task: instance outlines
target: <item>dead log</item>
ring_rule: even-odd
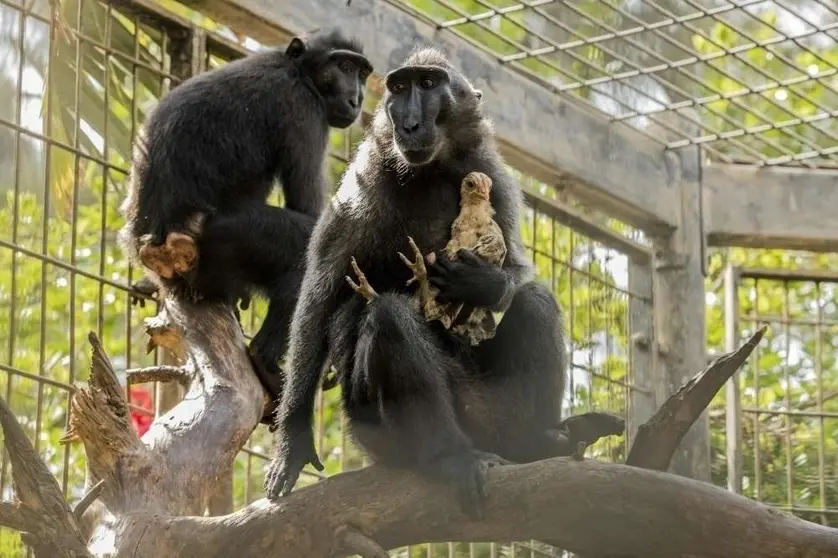
[[[106,509],[85,551],[72,511],[63,502],[54,479],[17,486],[18,496],[27,504],[50,501],[36,509],[48,529],[32,527],[11,503],[0,506],[0,523],[29,532],[26,541],[38,550],[59,534],[63,555],[40,551],[38,556],[256,557],[344,556],[357,552],[366,557],[381,557],[384,549],[420,542],[548,539],[589,558],[600,556],[707,556],[822,557],[838,555],[838,532],[793,517],[711,485],[639,467],[562,459],[491,469],[486,520],[468,521],[446,489],[413,474],[374,467],[340,475],[295,491],[275,506],[262,499],[228,516],[199,517],[220,478],[229,473],[234,458],[260,418],[265,398],[245,351],[241,331],[230,308],[179,305],[167,299],[166,312],[147,322],[150,336],[182,356],[183,367],[171,376],[179,380],[189,376],[189,390],[183,401],[156,421],[140,441],[130,428],[124,396],[100,343],[91,335],[94,356],[90,381],[73,396],[71,427],[66,440],[83,442],[88,456],[89,484],[103,483],[98,504]],[[661,427],[649,429],[644,447],[656,449],[656,436],[668,448],[680,442],[679,435],[724,374],[704,373],[694,384],[708,387],[664,405],[659,414]],[[46,470],[3,403],[3,427],[16,478],[43,477]],[[695,402],[686,414],[677,412],[685,400]],[[666,427],[669,413],[678,418],[676,428]]]

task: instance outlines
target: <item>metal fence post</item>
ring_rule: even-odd
[[[743,467],[740,385],[740,378],[741,372],[737,371],[726,384],[726,439],[727,481],[728,489],[737,494],[742,494]],[[738,296],[739,268],[730,265],[725,269],[724,280],[724,312],[725,334],[725,351],[734,351],[739,345],[739,311]]]

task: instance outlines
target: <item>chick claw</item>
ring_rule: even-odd
[[[408,241],[415,257],[415,261],[412,261],[405,256],[402,252],[398,252],[398,255],[405,264],[413,273],[413,277],[406,282],[406,287],[417,281],[421,282],[427,279],[427,271],[422,253],[412,237],[408,236]]]
[[[366,299],[368,303],[374,298],[378,296],[378,294],[369,283],[365,275],[361,270],[357,263],[356,259],[352,256],[351,261],[351,265],[358,279],[359,283],[355,283],[348,275],[345,278],[347,282],[355,291]]]

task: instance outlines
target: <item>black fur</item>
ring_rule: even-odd
[[[256,54],[187,80],[162,99],[149,118],[135,143],[131,188],[123,209],[128,223],[119,236],[128,253],[137,261],[141,244],[161,245],[171,231],[196,235],[199,258],[196,268],[185,276],[166,280],[151,274],[156,283],[175,295],[203,301],[233,303],[255,291],[269,297],[270,305],[265,321],[250,347],[263,383],[276,399],[282,384],[278,363],[287,348],[287,331],[300,286],[305,247],[326,196],[324,164],[330,127],[345,128],[353,123],[361,111],[366,80],[372,69],[358,42],[333,30],[302,39],[296,37],[286,48]],[[275,177],[281,181],[285,202],[285,209],[266,205]],[[190,224],[198,215],[204,218],[199,225]]]
[[[288,381],[276,419],[280,435],[266,481],[267,497],[274,499],[291,490],[306,463],[321,467],[315,451],[311,429],[315,390],[328,356],[341,375],[344,405],[355,438],[376,462],[415,469],[455,484],[466,511],[479,516],[485,494],[484,473],[487,466],[509,460],[521,463],[572,452],[559,424],[565,365],[560,311],[549,289],[534,281],[519,233],[520,190],[505,170],[496,149],[490,125],[481,113],[481,95],[436,51],[427,48],[411,55],[403,67],[387,75],[388,91],[376,115],[372,129],[346,173],[333,205],[321,215],[309,246],[306,274],[292,325]],[[409,254],[407,238],[410,234],[424,253],[441,251],[450,238],[450,225],[459,212],[460,181],[471,171],[482,171],[494,180],[490,197],[509,249],[502,269],[460,258],[451,264],[445,280],[437,283],[442,295],[456,294],[464,302],[506,311],[495,337],[474,348],[450,335],[438,322],[427,322],[409,302],[411,273],[398,256],[399,251]],[[379,296],[368,303],[345,282],[353,255]]]

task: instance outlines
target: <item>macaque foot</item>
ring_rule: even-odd
[[[159,288],[149,277],[144,277],[131,285],[131,297],[130,295],[131,304],[135,306],[139,305],[143,309],[145,306],[146,300],[150,299],[154,300],[158,298],[159,294]]]
[[[182,275],[192,270],[195,266],[198,259],[198,251],[193,237],[183,233],[173,232],[168,234],[165,243],[161,245],[152,245],[147,242],[140,248],[139,254],[142,264],[164,279],[171,279],[176,274]]]
[[[389,554],[374,540],[364,534],[360,530],[345,524],[336,529],[335,535],[344,548],[363,558],[389,558]]]
[[[454,490],[463,512],[472,520],[482,520],[485,515],[485,505],[488,494],[486,476],[489,469],[501,465],[509,464],[508,461],[494,454],[477,450],[469,450],[465,452],[449,455],[435,463],[435,472],[442,480],[447,481]]]
[[[577,461],[584,461],[584,453],[588,446],[587,442],[581,441],[577,442],[575,451],[571,455],[572,458]]]
[[[481,450],[473,450],[473,454],[479,459],[483,461],[489,469],[498,466],[506,466],[515,464],[514,462],[506,459],[496,454],[489,452],[485,452]]]
[[[345,277],[347,282],[355,291],[366,299],[368,303],[374,298],[378,296],[378,294],[369,283],[365,275],[361,270],[357,263],[356,259],[352,256],[351,261],[351,265],[355,274],[358,279],[358,283],[356,283],[348,276]]]
[[[569,417],[561,422],[557,427],[548,429],[544,432],[553,449],[550,453],[554,456],[571,456],[575,458],[587,448],[595,443],[601,438],[611,436],[620,435],[625,432],[625,421],[620,417],[608,413],[596,412],[591,412]]]

